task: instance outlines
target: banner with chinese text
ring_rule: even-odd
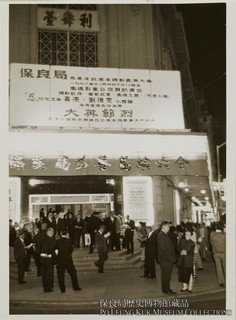
[[[130,130],[161,129],[165,130],[174,129],[184,129],[184,121],[181,92],[180,73],[176,71],[134,70],[130,69],[96,68],[19,64],[11,64],[10,85],[10,126],[32,126],[53,128],[57,127],[86,129],[90,128],[99,129],[119,130],[123,129]]]

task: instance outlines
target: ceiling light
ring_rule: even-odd
[[[205,197],[203,198],[207,201],[209,201],[209,197]]]
[[[189,188],[185,188],[184,190],[185,192],[189,192]]]
[[[185,187],[185,183],[181,181],[178,183],[178,187],[180,188],[184,188]]]
[[[200,194],[206,194],[206,190],[204,189],[203,188],[200,192],[202,193]]]
[[[38,185],[39,184],[39,180],[35,179],[30,179],[29,181],[29,185],[33,187],[34,186]]]

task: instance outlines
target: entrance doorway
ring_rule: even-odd
[[[72,213],[76,214],[81,210],[83,218],[90,216],[93,211],[99,211],[103,213],[103,215],[108,214],[112,210],[114,210],[114,194],[42,194],[35,194],[29,196],[29,217],[32,221],[39,217],[40,208],[44,208],[46,213],[50,207],[58,212],[64,212],[66,213],[69,208]]]

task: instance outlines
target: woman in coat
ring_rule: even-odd
[[[179,260],[179,274],[180,280],[183,284],[183,289],[182,287],[181,291],[185,291],[192,292],[193,276],[193,263],[195,244],[191,239],[191,231],[187,230],[189,231],[185,231],[185,236],[181,240],[179,244],[180,259]]]

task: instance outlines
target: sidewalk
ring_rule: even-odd
[[[18,284],[16,278],[12,278],[12,271],[10,282],[10,302],[11,306],[15,305],[23,305],[26,311],[28,306],[33,305],[38,309],[42,306],[43,309],[46,306],[78,306],[82,307],[99,305],[99,300],[105,298],[112,299],[122,299],[127,298],[131,299],[138,298],[169,298],[172,296],[167,296],[161,292],[160,277],[160,268],[157,264],[157,279],[140,278],[143,272],[140,270],[124,270],[120,271],[110,270],[106,272],[106,265],[104,274],[100,274],[96,272],[84,273],[78,272],[79,283],[83,290],[76,292],[72,291],[70,279],[66,273],[66,280],[67,290],[65,294],[61,294],[58,286],[55,272],[54,292],[48,293],[44,293],[42,287],[41,278],[36,276],[34,272],[28,272],[26,279],[27,283],[23,285]],[[175,266],[173,269],[171,284],[172,289],[178,293],[175,297],[180,298],[184,297],[190,299],[205,295],[209,298],[208,294],[215,293],[222,293],[223,297],[225,294],[225,290],[219,287],[216,277],[214,265],[209,257],[207,261],[203,263],[204,270],[197,273],[196,281],[194,285],[192,293],[184,293],[180,291],[182,284],[178,282],[177,275],[177,269]],[[11,265],[11,269],[16,268]]]

